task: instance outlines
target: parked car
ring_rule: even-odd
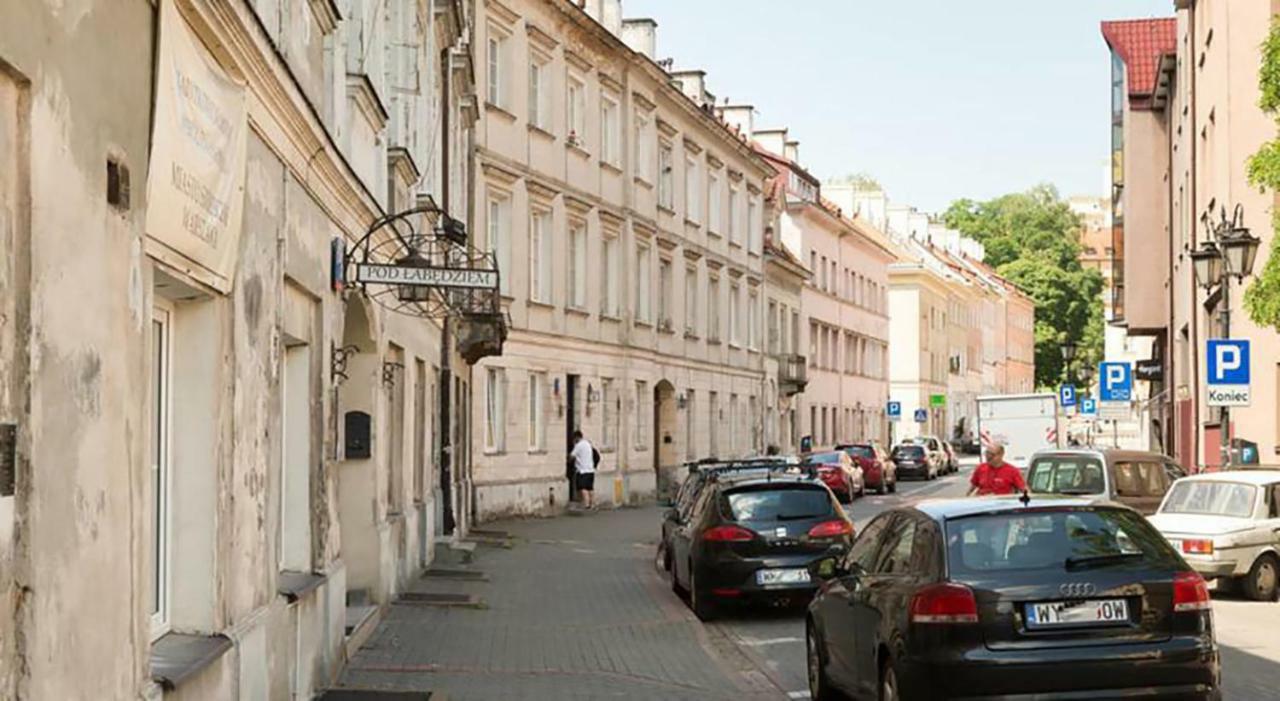
[[[1026,473],[1026,480],[1031,493],[1091,496],[1099,500],[1120,502],[1147,515],[1155,513],[1169,486],[1186,473],[1173,459],[1155,452],[1108,449],[1063,449],[1042,451],[1034,453]]]
[[[1216,578],[1228,588],[1240,587],[1250,599],[1269,601],[1276,600],[1280,578],[1280,470],[1234,470],[1186,477],[1174,483],[1151,522],[1197,571],[1208,578]]]
[[[672,588],[678,593],[687,595],[690,607],[700,619],[709,620],[724,604],[787,600],[808,600],[816,586],[808,566],[829,553],[844,553],[852,541],[855,527],[827,487],[805,476],[775,472],[766,475],[731,472],[713,476],[700,492],[687,517],[679,521],[672,537]]]
[[[947,472],[952,473],[959,473],[959,465],[958,454],[953,445],[948,441],[940,441],[946,457]]]
[[[937,471],[939,475],[950,472],[947,460],[947,455],[943,441],[935,436],[926,436],[928,435],[905,440],[904,443],[912,443],[923,446],[934,460],[937,466]]]
[[[865,489],[864,471],[860,465],[843,450],[813,452],[805,456],[802,464],[815,466],[820,480],[829,487],[840,500],[846,503],[851,502],[854,498],[863,496]]]
[[[666,570],[671,570],[670,549],[671,536],[681,520],[686,518],[702,488],[709,483],[713,476],[730,472],[753,472],[760,475],[770,470],[795,468],[799,472],[799,459],[789,456],[769,456],[743,459],[719,459],[709,458],[684,464],[687,472],[670,507],[665,513],[661,528],[661,538],[659,548]]]
[[[1220,698],[1220,667],[1207,584],[1140,514],[1126,507],[1079,498],[1050,498],[986,497],[928,501],[880,514],[863,529],[846,556],[824,558],[811,567],[821,587],[806,611],[806,646],[811,699],[822,701],[844,693],[855,699],[1044,698]]]
[[[875,489],[879,494],[896,491],[897,480],[895,463],[878,443],[872,442],[836,446],[837,450],[844,450],[862,469],[864,483],[867,488]]]
[[[932,480],[936,478],[940,470],[938,459],[923,445],[912,443],[905,443],[894,447],[891,457],[895,464],[896,475],[901,478],[918,478],[928,480]]]

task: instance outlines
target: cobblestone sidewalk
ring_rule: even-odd
[[[672,594],[654,564],[660,511],[654,507],[539,520],[513,521],[488,526],[511,534],[511,548],[480,546],[470,567],[488,573],[487,583],[419,579],[411,591],[475,594],[483,600],[483,608],[438,608],[396,603],[346,669],[341,686],[371,689],[428,691],[451,699],[778,699],[787,697],[727,638],[713,628],[704,628]]]

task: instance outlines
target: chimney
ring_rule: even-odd
[[[621,36],[621,0],[585,0],[584,6],[585,12],[615,36]]]
[[[657,23],[653,19],[645,18],[623,19],[621,38],[631,49],[655,61],[656,47],[656,31]]]
[[[787,141],[787,128],[777,129],[763,130],[753,133],[753,137],[760,146],[766,150],[779,156],[783,155]]]
[[[799,141],[790,140],[785,142],[784,147],[783,156],[794,163],[799,163]]]
[[[700,107],[706,107],[710,102],[710,96],[706,89],[705,70],[686,70],[684,71],[676,71],[671,74],[674,81],[679,84],[682,92]]]
[[[753,137],[754,131],[754,107],[750,105],[727,105],[717,108],[718,115],[731,127],[737,128],[742,135],[749,138]]]

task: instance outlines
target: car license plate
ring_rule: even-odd
[[[1130,621],[1127,601],[1123,599],[1108,599],[1104,600],[1050,602],[1026,604],[1026,620],[1028,628],[1038,628],[1124,624]]]
[[[760,585],[810,583],[810,575],[807,569],[791,568],[787,569],[764,569],[756,571],[756,582]]]

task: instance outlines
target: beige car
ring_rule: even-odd
[[[1186,473],[1172,458],[1154,452],[1111,449],[1080,448],[1047,450],[1034,453],[1026,472],[1026,481],[1032,494],[1062,494],[1122,503],[1146,515],[1154,514],[1170,486]]]
[[[1207,578],[1215,578],[1231,587],[1240,586],[1249,598],[1268,601],[1276,600],[1280,579],[1280,470],[1235,470],[1202,474],[1178,480],[1169,491],[1156,514],[1149,519],[1193,568]]]

